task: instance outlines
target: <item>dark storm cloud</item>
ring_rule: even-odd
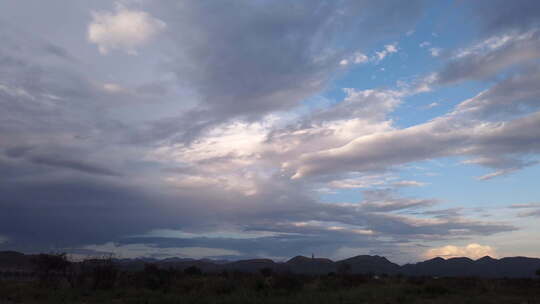
[[[0,217],[0,231],[12,240],[11,246],[37,250],[51,246],[63,247],[84,244],[88,242],[103,242],[136,231],[142,232],[154,226],[148,222],[148,218],[154,216],[159,217],[162,212],[147,205],[150,201],[142,202],[142,194],[134,188],[94,181],[82,180],[71,176],[71,180],[23,181],[5,183],[1,186],[3,195],[0,201],[0,206],[3,211]],[[155,218],[154,224],[158,223]]]
[[[3,194],[1,199],[0,232],[10,240],[2,245],[31,251],[43,248],[68,248],[114,241],[122,243],[146,243],[158,246],[201,246],[211,248],[228,248],[242,251],[246,255],[255,254],[255,249],[248,249],[254,245],[265,254],[282,255],[295,255],[302,249],[311,249],[329,254],[341,246],[365,246],[385,243],[384,239],[391,238],[395,240],[443,238],[455,236],[454,230],[460,230],[459,236],[499,233],[516,229],[505,223],[473,221],[459,217],[432,222],[407,216],[376,212],[362,203],[350,205],[335,205],[318,203],[298,193],[298,188],[291,185],[278,188],[267,185],[266,192],[250,197],[240,196],[210,188],[202,192],[195,189],[178,193],[166,188],[152,189],[113,177],[80,176],[75,174],[45,175],[36,174],[22,176],[16,180],[2,184],[0,190]],[[219,230],[228,227],[239,227],[242,232],[273,232],[279,236],[232,241],[219,238],[203,238],[184,240],[129,238],[156,229],[173,229],[194,233],[202,233]],[[397,210],[418,207],[408,199],[400,199],[394,196],[389,204],[396,205],[398,201],[404,202]],[[385,197],[378,196],[380,203]]]
[[[202,197],[192,194],[173,195],[165,189],[150,189],[145,185],[141,186],[129,181],[121,180],[115,177],[97,177],[93,175],[82,176],[78,174],[40,174],[26,175],[3,183],[0,187],[2,194],[0,201],[0,228],[1,234],[9,238],[8,248],[23,248],[27,250],[39,250],[43,248],[61,248],[103,243],[136,234],[142,234],[153,229],[178,229],[188,227],[196,230],[215,223],[215,213],[220,210],[212,210],[216,197]],[[17,172],[24,172],[21,167]]]
[[[0,172],[2,179],[0,205],[0,234],[9,237],[8,248],[37,251],[53,248],[102,242],[134,232],[143,232],[170,221],[175,213],[165,207],[157,208],[152,203],[172,200],[156,194],[150,196],[148,187],[133,184],[133,180],[124,176],[125,166],[119,166],[118,158],[125,156],[117,153],[105,155],[105,150],[116,148],[118,135],[123,130],[122,125],[107,116],[106,109],[117,97],[102,90],[89,75],[84,73],[85,66],[73,58],[65,48],[45,42],[35,33],[30,34],[13,26],[1,26],[0,33],[2,40],[0,47],[0,132]]]

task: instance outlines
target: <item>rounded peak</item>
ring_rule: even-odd
[[[380,263],[392,263],[385,257],[380,256],[376,255],[359,255],[354,257],[352,257],[341,261],[339,262],[354,263],[360,263],[358,262],[365,263],[371,263],[375,262]]]
[[[485,256],[476,260],[477,261],[483,262],[486,261],[495,261],[498,259],[495,259],[490,256]]]
[[[294,264],[305,263],[333,263],[333,261],[327,258],[312,258],[304,256],[299,256],[296,256],[287,261],[286,263]]]

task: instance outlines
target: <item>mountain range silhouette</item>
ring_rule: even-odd
[[[341,273],[359,274],[421,276],[454,277],[518,278],[536,277],[535,273],[540,267],[540,259],[525,257],[508,257],[497,259],[488,256],[475,260],[463,257],[444,259],[439,257],[412,264],[398,265],[381,256],[361,255],[338,261],[333,261],[326,258],[311,258],[303,256],[296,256],[285,262],[276,262],[270,259],[253,259],[234,261],[180,258],[155,259],[151,258],[123,259],[113,259],[119,268],[126,270],[138,270],[143,269],[145,264],[152,263],[164,268],[185,269],[194,265],[204,272],[238,271],[243,272],[258,272],[262,269],[270,269],[274,272],[288,272],[300,274],[318,274]],[[0,255],[0,271],[18,270],[23,271],[32,271],[32,255],[11,251],[2,251]]]

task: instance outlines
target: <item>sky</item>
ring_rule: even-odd
[[[236,259],[264,257],[281,261],[297,255],[329,257],[336,260],[362,254],[381,255],[400,264],[436,257],[540,256],[540,2],[535,0],[339,1],[300,0],[294,1],[241,0],[221,1],[177,0],[21,0],[0,2],[0,249],[27,252],[67,252],[75,256],[96,256],[111,253],[120,258],[153,257]]]

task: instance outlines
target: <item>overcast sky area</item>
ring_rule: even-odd
[[[111,253],[120,258],[149,257],[176,257],[231,259],[266,257],[282,261],[298,254],[340,259],[362,254],[382,255],[399,264],[440,256],[523,256],[540,257],[540,18],[540,0],[417,1],[303,0],[290,1],[110,0],[16,0],[0,2],[0,249],[27,252],[68,252],[78,256],[96,256]]]

